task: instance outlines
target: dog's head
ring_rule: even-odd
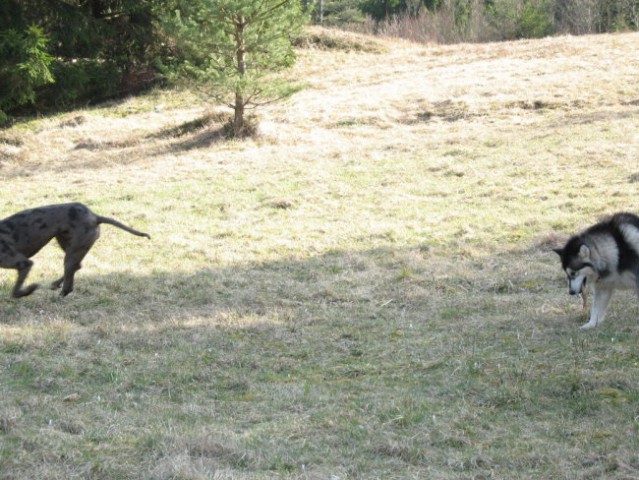
[[[572,295],[581,294],[585,288],[588,278],[597,275],[592,261],[591,250],[579,237],[572,237],[562,249],[553,249],[559,256],[561,261],[562,267],[567,275],[569,292]]]

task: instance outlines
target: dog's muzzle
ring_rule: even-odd
[[[583,281],[579,281],[578,285],[572,285],[577,282],[569,280],[569,294],[572,295],[582,294],[585,287],[586,286],[587,278],[583,278]]]

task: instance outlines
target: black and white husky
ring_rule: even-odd
[[[618,213],[571,237],[563,248],[554,250],[560,257],[563,268],[568,278],[568,286],[570,295],[583,294],[587,283],[592,284],[594,288],[594,298],[589,321],[581,327],[585,329],[594,327],[603,322],[608,304],[614,289],[635,289],[639,294],[639,217],[629,213]]]

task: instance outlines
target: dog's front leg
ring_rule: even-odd
[[[592,305],[590,319],[588,323],[582,325],[581,329],[587,329],[592,328],[600,324],[604,321],[606,310],[610,299],[612,295],[612,289],[602,288],[595,287],[593,304]]]
[[[33,263],[30,259],[25,259],[16,263],[16,267],[18,271],[18,277],[12,293],[13,298],[18,298],[30,295],[34,291],[38,288],[38,284],[31,284],[26,288],[22,290],[22,286],[27,277],[29,272],[32,267]]]

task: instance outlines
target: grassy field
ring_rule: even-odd
[[[291,74],[306,87],[287,102],[260,110],[261,136],[241,143],[220,140],[220,110],[186,93],[164,91],[108,105],[21,122],[0,133],[1,217],[40,204],[77,201],[152,235],[150,242],[106,225],[76,278],[76,292],[64,299],[44,287],[23,300],[8,299],[16,274],[7,270],[0,275],[0,453],[0,478],[5,479],[427,479],[639,479],[639,303],[630,291],[614,296],[606,323],[589,332],[577,329],[587,319],[579,300],[569,296],[557,257],[550,248],[601,216],[619,210],[639,211],[639,63],[637,34],[572,37],[482,45],[425,46],[316,31]],[[61,274],[61,253],[53,244],[37,255],[31,279],[47,284]]]

